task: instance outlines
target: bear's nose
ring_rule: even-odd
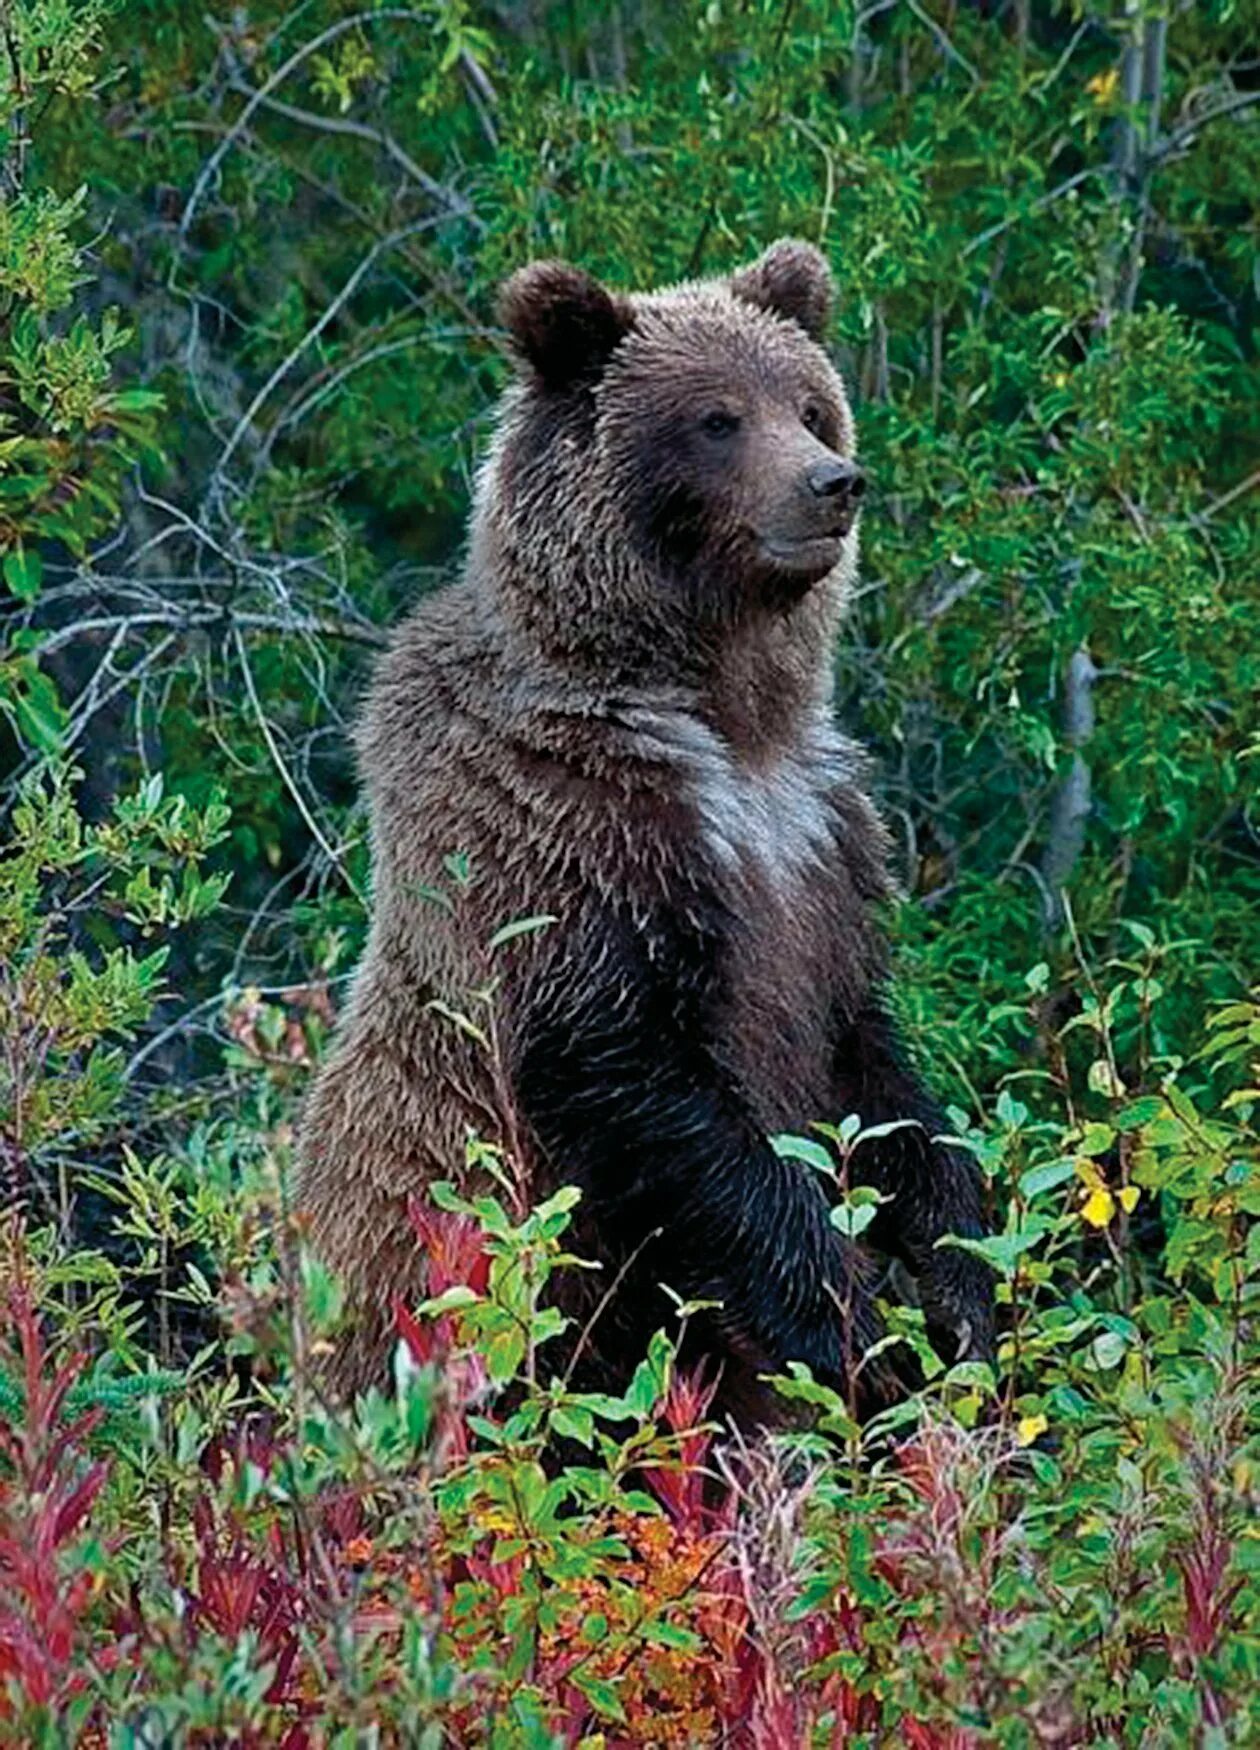
[[[829,457],[813,464],[808,471],[807,478],[810,489],[815,495],[825,498],[838,498],[850,503],[856,503],[864,495],[866,482],[862,469],[855,462],[833,457]]]

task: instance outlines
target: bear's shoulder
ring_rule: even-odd
[[[451,738],[481,694],[492,694],[502,662],[500,629],[487,619],[466,583],[451,584],[425,598],[395,629],[389,647],[376,666],[361,713],[356,738],[361,769],[369,784],[415,768],[418,763],[441,757]]]

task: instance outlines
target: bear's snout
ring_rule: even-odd
[[[810,491],[817,497],[835,501],[837,506],[856,506],[866,491],[866,480],[863,470],[854,462],[836,457],[827,457],[815,463],[808,469],[806,479]]]

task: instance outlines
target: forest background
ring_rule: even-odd
[[[1036,4],[1029,0],[585,0],[391,5],[0,0],[0,1171],[8,1213],[0,1256],[0,1742],[19,1744],[1073,1744],[1245,1744],[1259,1740],[1260,808],[1260,6],[1253,0]],[[870,479],[862,584],[835,658],[841,716],[871,746],[908,896],[892,917],[906,1032],[988,1179],[1006,1332],[998,1371],[958,1367],[873,1431],[799,1374],[785,1389],[817,1408],[814,1431],[732,1458],[703,1426],[704,1388],[675,1374],[665,1333],[624,1398],[578,1396],[547,1371],[546,1275],[561,1266],[567,1198],[531,1215],[515,1204],[508,1160],[498,1197],[416,1209],[435,1300],[401,1312],[398,1380],[348,1414],[322,1401],[312,1360],[336,1335],[338,1290],[299,1251],[285,1196],[296,1108],[362,943],[370,870],[348,734],[370,661],[401,611],[457,567],[472,476],[508,371],[492,292],[521,261],[557,253],[627,288],[730,269],[784,233],[819,243],[839,288],[831,346],[851,388]],[[854,1127],[787,1141],[806,1169],[845,1166]],[[855,1195],[840,1215],[858,1233],[873,1212]]]

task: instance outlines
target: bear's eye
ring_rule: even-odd
[[[701,425],[706,434],[715,438],[723,438],[731,436],[739,428],[740,422],[738,415],[724,409],[714,409],[706,414],[702,420]]]
[[[825,417],[822,410],[816,403],[810,402],[805,407],[801,416],[802,423],[813,435],[820,435],[825,423]]]

